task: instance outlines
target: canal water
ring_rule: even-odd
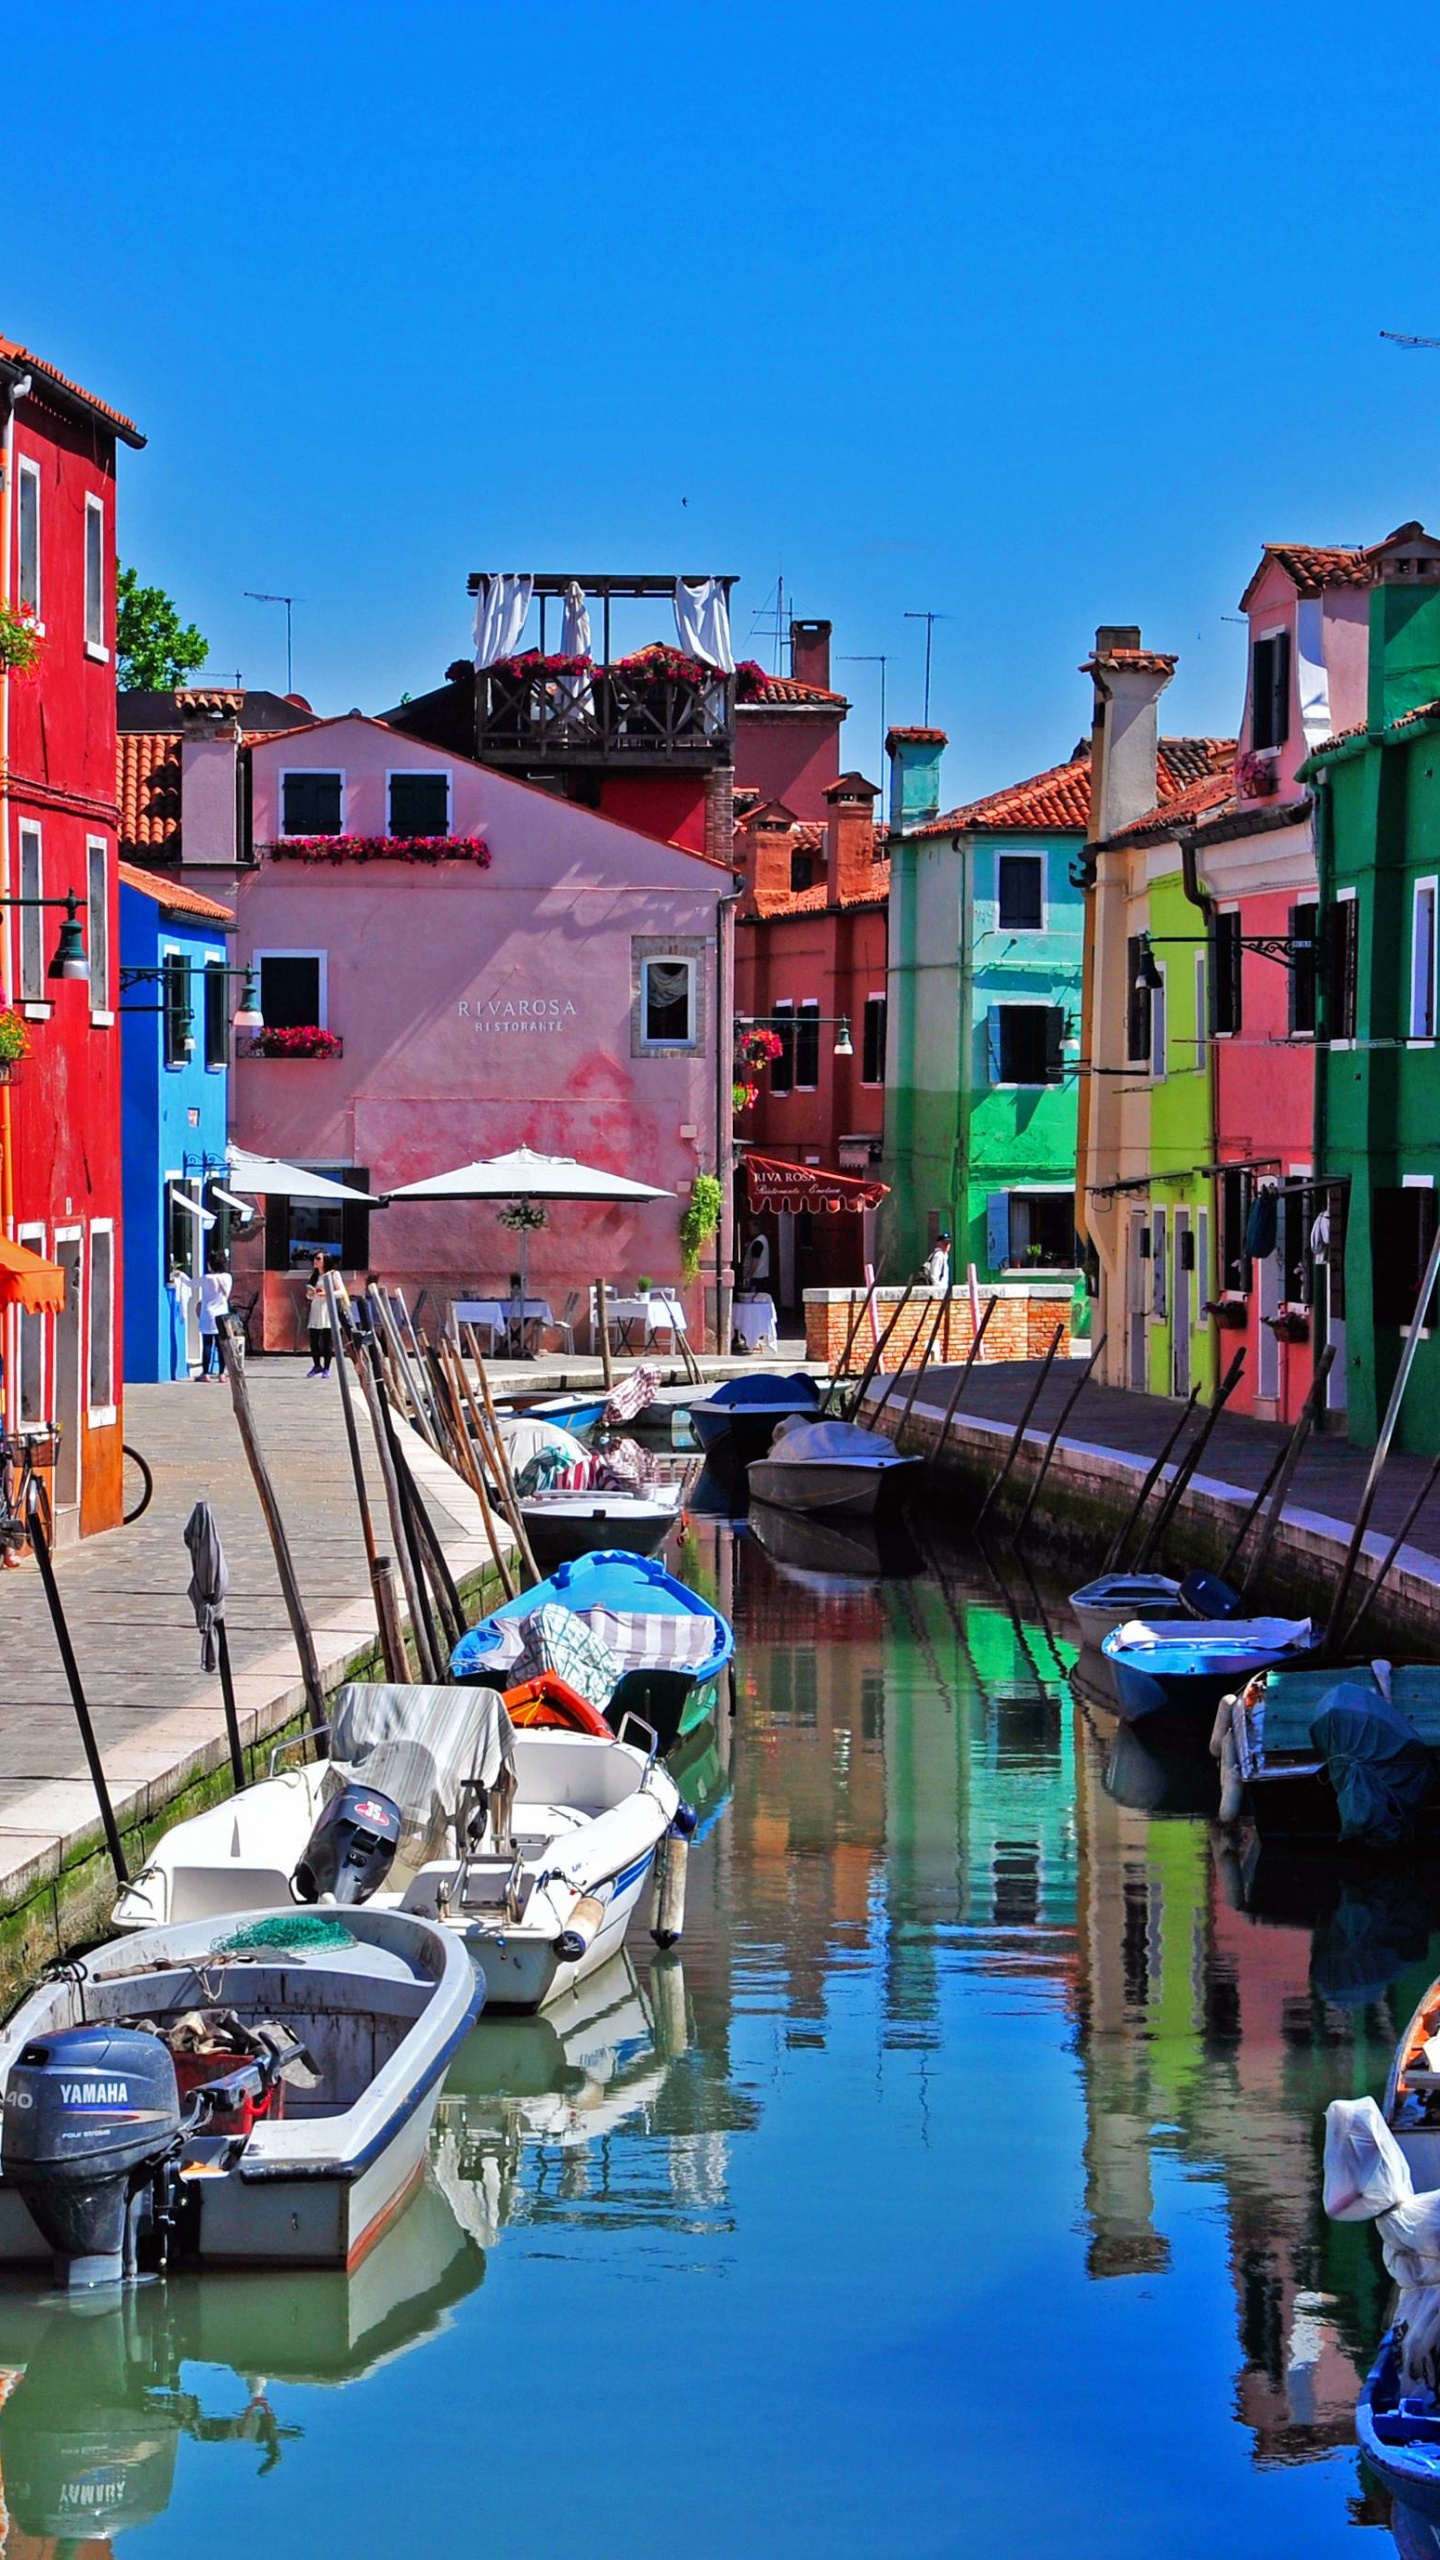
[[[734,1613],[740,1655],[736,1719],[693,1751],[685,1788],[705,1808],[681,1955],[658,1960],[647,1937],[546,2019],[482,2024],[449,2081],[424,2192],[355,2277],[176,2279],[89,2315],[11,2294],[0,2305],[0,2447],[10,2560],[53,2550],[354,2560],[373,2554],[579,2552],[588,2560],[819,2560],[938,2555],[1263,2555],[1393,2549],[1385,2500],[1359,2474],[1350,2412],[1385,2306],[1374,2235],[1319,2213],[1323,2105],[1379,2086],[1397,2027],[1440,1955],[1425,1889],[1402,1877],[1378,1901],[1226,1862],[1203,1812],[1205,1775],[1122,1750],[1073,1694],[1062,1610],[1022,1583],[1004,1591],[973,1558],[885,1580],[769,1558],[750,1535],[699,1522],[681,1549],[686,1570]]]

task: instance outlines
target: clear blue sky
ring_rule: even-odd
[[[837,652],[890,653],[889,716],[919,719],[923,632],[905,610],[938,608],[932,714],[951,734],[945,789],[951,802],[1057,761],[1085,725],[1087,689],[1075,673],[1098,620],[1132,620],[1182,661],[1164,708],[1169,729],[1228,732],[1239,709],[1238,597],[1264,539],[1373,540],[1412,513],[1440,521],[1440,358],[1382,347],[1381,326],[1440,333],[1432,121],[1433,24],[1418,7],[1265,6],[890,4],[493,7],[490,0],[300,0],[217,15],[148,0],[68,4],[14,17],[6,42],[14,160],[0,325],[136,416],[151,443],[123,460],[122,555],[167,586],[212,640],[212,666],[283,684],[282,614],[241,600],[246,587],[296,592],[296,683],[327,711],[425,690],[467,643],[466,572],[477,567],[735,571],[740,644],[781,570],[798,611],[834,618]],[[856,703],[847,756],[876,772],[876,669],[840,667]]]

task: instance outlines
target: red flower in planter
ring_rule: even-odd
[[[327,1059],[339,1056],[343,1050],[342,1037],[318,1025],[265,1028],[255,1034],[249,1055],[267,1058]]]
[[[612,664],[609,673],[631,684],[653,684],[672,682],[699,689],[726,681],[722,671],[666,644],[654,643]]]
[[[433,865],[450,861],[471,863],[479,867],[489,867],[492,859],[487,843],[481,837],[370,837],[340,835],[282,838],[265,847],[271,859],[334,864],[392,861],[420,865]]]

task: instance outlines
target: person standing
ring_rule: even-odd
[[[948,1232],[942,1230],[923,1267],[923,1276],[931,1291],[943,1293],[950,1284],[952,1238]]]
[[[753,1235],[746,1249],[741,1269],[741,1286],[746,1295],[758,1292],[770,1278],[770,1249],[768,1239],[762,1230]]]
[[[309,1279],[306,1286],[308,1339],[311,1355],[310,1376],[329,1376],[335,1347],[329,1296],[326,1284],[328,1266],[326,1253],[318,1250],[314,1255]],[[340,1275],[335,1272],[332,1281],[337,1309],[346,1303],[347,1297]]]
[[[197,1297],[197,1313],[202,1355],[200,1380],[224,1376],[216,1320],[228,1315],[233,1287],[233,1279],[222,1253],[216,1252],[199,1283]]]

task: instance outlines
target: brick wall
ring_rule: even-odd
[[[1059,1357],[1070,1355],[1073,1296],[1069,1286],[1016,1284],[981,1294],[981,1317],[991,1293],[999,1301],[986,1329],[980,1355],[982,1360],[1021,1360],[1043,1356],[1049,1347],[1057,1322],[1063,1326]],[[864,1302],[864,1291],[829,1290],[805,1291],[806,1357],[835,1371],[842,1362],[855,1312]],[[885,1346],[880,1367],[887,1372],[898,1370],[925,1352],[937,1312],[936,1298],[917,1294],[910,1299]],[[968,1291],[955,1291],[930,1357],[936,1365],[964,1360],[972,1342],[973,1328]],[[857,1375],[870,1356],[874,1340],[868,1315],[861,1323],[847,1365]],[[904,1296],[900,1289],[877,1290],[874,1315],[882,1335]]]

